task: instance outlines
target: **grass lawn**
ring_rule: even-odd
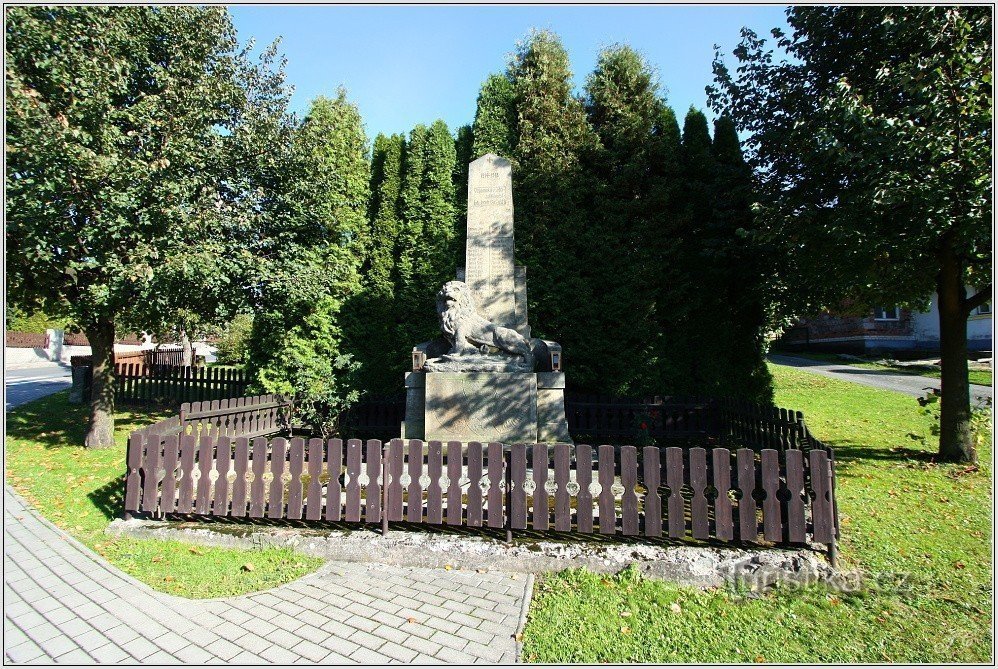
[[[834,592],[824,587],[781,588],[757,598],[724,589],[702,591],[644,579],[627,571],[612,577],[574,570],[538,580],[524,636],[524,659],[533,662],[992,662],[992,497],[991,444],[980,447],[980,468],[934,464],[928,418],[919,414],[913,397],[813,375],[802,370],[772,365],[778,405],[802,410],[812,432],[836,449],[841,527],[841,568],[862,570],[869,586],[856,593]],[[909,433],[928,437],[926,445],[911,439]]]
[[[931,378],[940,378],[941,372],[936,366],[898,366],[869,361],[862,361],[843,358],[836,354],[830,353],[800,352],[786,352],[787,355],[836,364],[840,364],[901,374],[921,376]],[[991,386],[993,379],[993,369],[970,369],[968,373],[970,383],[978,385]]]
[[[7,415],[6,480],[44,516],[123,571],[161,591],[192,598],[205,598],[232,595],[270,588],[295,579],[319,567],[323,561],[298,554],[287,549],[247,550],[195,547],[181,542],[110,537],[103,531],[123,510],[125,447],[129,431],[167,416],[143,411],[121,410],[116,417],[116,447],[105,450],[88,450],[80,447],[88,420],[84,406],[69,404],[67,390],[22,406]]]

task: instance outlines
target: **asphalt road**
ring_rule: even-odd
[[[5,369],[6,411],[31,401],[71,387],[71,372],[70,367],[52,363],[50,364],[10,369]]]
[[[776,364],[804,369],[809,372],[832,378],[899,392],[916,397],[924,396],[929,388],[940,388],[940,380],[932,378],[896,372],[869,369],[843,364],[830,363],[786,355],[772,354],[768,356],[770,361]],[[989,386],[971,385],[971,396],[978,401],[988,398],[993,398],[993,388]]]

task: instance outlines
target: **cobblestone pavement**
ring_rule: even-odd
[[[264,592],[216,600],[189,600],[157,592],[120,571],[43,519],[33,508],[4,485],[4,660],[26,662],[258,663],[373,663],[406,662],[426,663],[515,662],[514,636],[530,579],[503,574],[399,567],[376,564],[332,562],[296,581]]]

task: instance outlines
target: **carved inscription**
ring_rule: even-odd
[[[493,441],[535,443],[537,434],[537,398],[536,375],[508,373],[441,373],[426,374],[425,436],[427,440]]]
[[[493,323],[509,327],[515,325],[514,247],[511,166],[506,159],[488,153],[470,164],[465,275],[465,282],[471,287],[480,311]]]

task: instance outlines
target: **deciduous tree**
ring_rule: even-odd
[[[716,85],[708,88],[712,106],[732,119],[738,129],[747,134],[749,164],[754,168],[758,193],[757,213],[767,239],[783,245],[786,261],[778,266],[785,315],[803,314],[834,306],[846,298],[867,303],[923,304],[934,290],[938,295],[942,362],[940,457],[947,460],[974,461],[967,364],[966,320],[972,309],[991,298],[993,53],[991,9],[976,6],[794,7],[787,10],[792,36],[774,29],[776,50],[747,28],[734,52],[738,65],[732,72],[718,52],[714,65]],[[978,292],[967,296],[967,283]]]

